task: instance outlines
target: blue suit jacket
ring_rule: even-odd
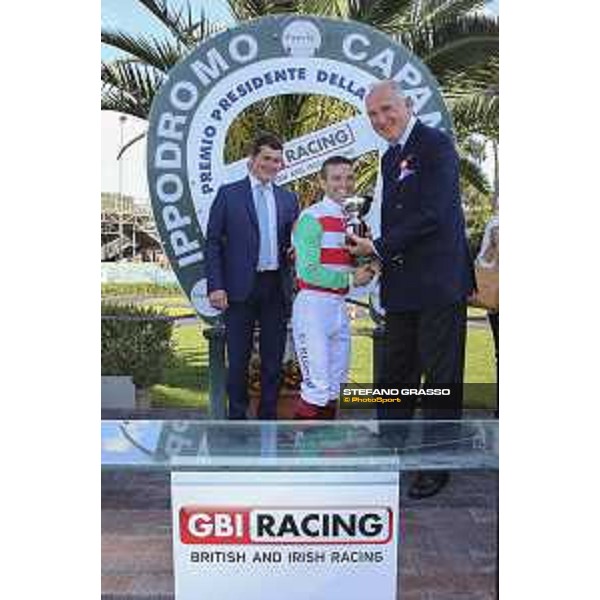
[[[249,176],[240,180],[221,186],[211,207],[207,231],[206,255],[208,292],[220,289],[226,290],[229,301],[243,301],[247,299],[253,288],[259,253],[259,229]],[[277,217],[277,228],[279,264],[284,294],[290,299],[292,288],[291,272],[287,255],[291,241],[291,229],[299,213],[298,201],[295,194],[283,188],[273,185]]]
[[[458,156],[452,141],[446,134],[417,121],[398,159],[390,160],[391,154],[389,150],[382,158],[383,191],[381,221],[381,237],[374,243],[383,263],[381,282],[381,303],[386,310],[393,312],[439,307],[466,299],[474,287],[473,267],[467,242],[464,217],[460,199]],[[407,175],[398,180],[402,169]]]

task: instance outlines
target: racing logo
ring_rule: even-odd
[[[286,507],[205,507],[192,505],[182,507],[179,512],[180,541],[186,544],[385,544],[391,541],[393,529],[393,514],[390,507],[304,507],[300,508]]]

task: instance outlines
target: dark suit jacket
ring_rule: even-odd
[[[387,151],[382,158],[383,189],[381,223],[381,237],[374,243],[383,263],[381,286],[381,301],[384,308],[392,312],[418,310],[451,304],[466,299],[474,286],[472,262],[467,243],[464,218],[460,200],[458,156],[452,141],[446,134],[417,121],[399,157],[391,160],[391,150]],[[413,171],[398,182],[402,162],[404,172]]]
[[[230,301],[243,301],[247,299],[253,288],[259,253],[259,229],[249,176],[240,180],[221,186],[211,208],[207,231],[206,251],[208,292],[224,288]],[[299,210],[297,196],[286,189],[273,185],[277,216],[277,228],[279,259],[279,265],[284,293],[290,300],[292,287],[291,274],[287,253],[290,247],[292,226],[298,215]]]

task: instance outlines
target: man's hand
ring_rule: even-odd
[[[210,305],[214,308],[223,311],[228,308],[228,304],[227,293],[223,290],[215,290],[210,293],[208,297]]]
[[[375,254],[375,249],[372,240],[365,238],[359,237],[351,233],[347,235],[350,242],[347,246],[350,253],[355,256],[369,256]]]
[[[354,271],[353,280],[353,287],[360,287],[365,285],[369,283],[374,275],[374,271],[369,264],[360,266]]]
[[[381,273],[382,267],[380,259],[377,257],[373,257],[367,264],[368,267],[374,275],[378,275]]]

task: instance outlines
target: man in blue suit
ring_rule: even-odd
[[[423,377],[425,389],[451,385],[452,396],[421,396],[424,417],[434,419],[460,419],[462,411],[462,388],[465,352],[467,299],[474,287],[473,271],[467,241],[459,187],[459,159],[451,138],[443,132],[423,124],[414,115],[397,81],[383,81],[374,85],[366,97],[366,107],[373,129],[390,144],[381,161],[382,180],[381,237],[373,241],[354,237],[349,250],[355,255],[377,255],[382,263],[381,286],[381,301],[386,313],[383,383],[395,387],[419,388]],[[436,494],[448,481],[447,472],[419,473],[409,491],[410,496],[420,498]],[[400,407],[381,406],[377,414],[382,420],[411,418],[414,411],[414,401],[405,399]]]
[[[211,208],[207,231],[206,253],[209,300],[212,306],[224,312],[228,361],[227,390],[229,401],[229,419],[245,419],[249,401],[248,392],[248,369],[255,323],[259,322],[260,332],[259,340],[261,365],[261,400],[258,413],[259,419],[276,419],[277,399],[291,303],[292,283],[289,261],[292,226],[298,215],[299,209],[296,195],[272,183],[283,166],[283,144],[275,135],[263,134],[256,138],[252,146],[249,161],[249,175],[243,179],[221,186]]]

